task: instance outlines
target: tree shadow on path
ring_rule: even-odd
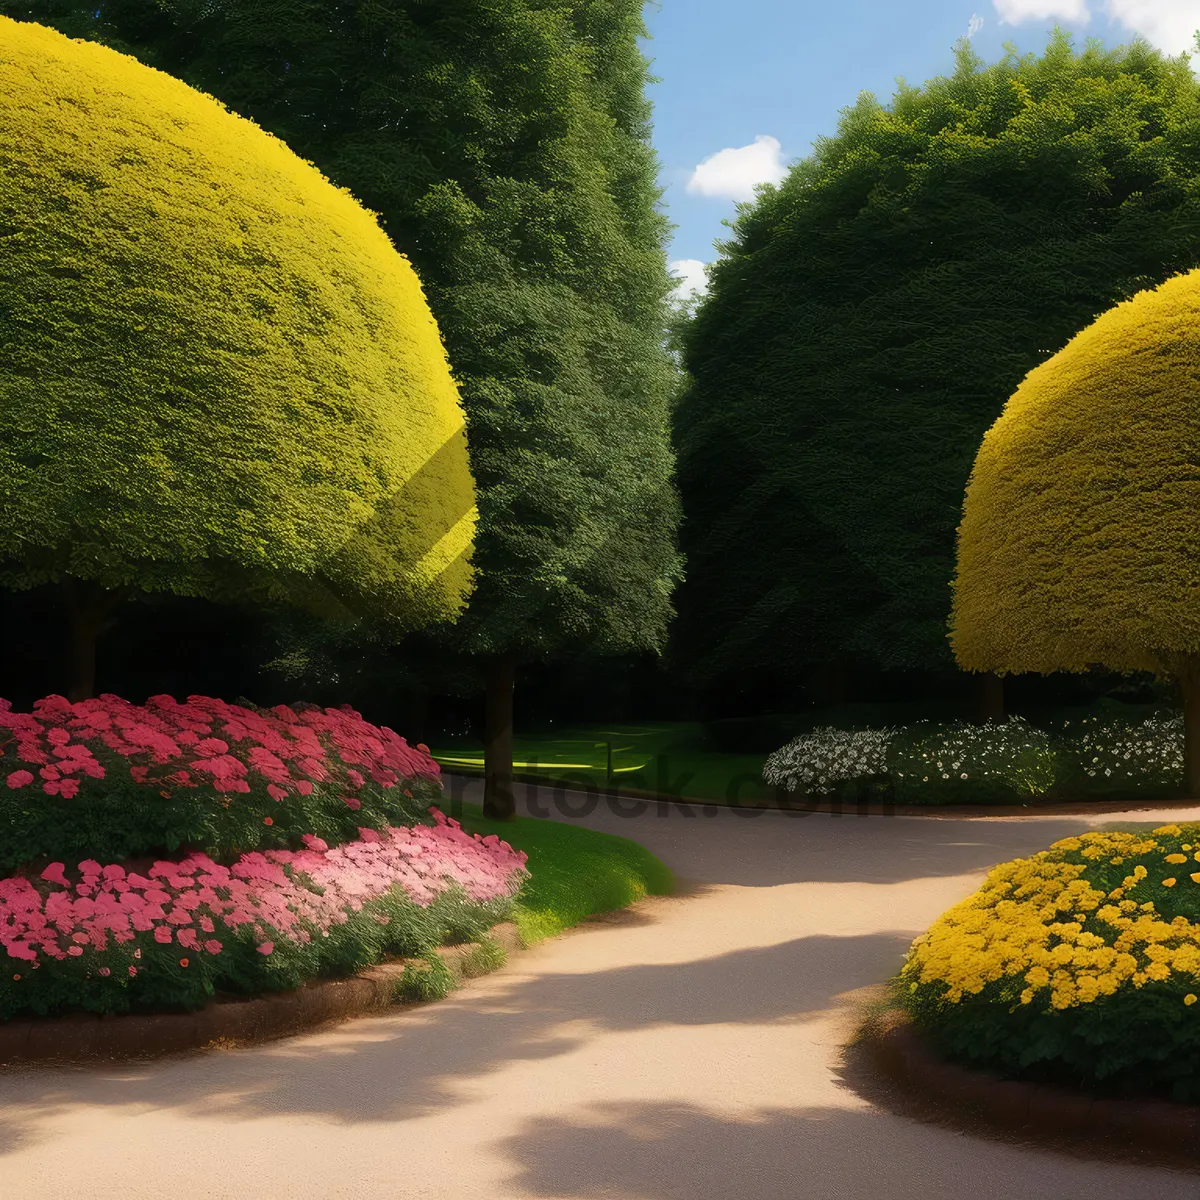
[[[500,1148],[513,1165],[512,1187],[534,1196],[577,1198],[635,1197],[639,1200],[798,1200],[849,1200],[860,1197],[919,1197],[923,1200],[1029,1200],[1040,1197],[1123,1200],[1135,1195],[1152,1195],[1158,1200],[1194,1200],[1198,1192],[1195,1175],[1101,1162],[1084,1163],[1026,1147],[960,1137],[864,1108],[804,1107],[766,1110],[742,1120],[689,1105],[648,1102],[595,1105],[571,1118],[543,1119],[504,1141]]]
[[[897,970],[912,934],[887,932],[857,937],[806,937],[763,948],[746,949],[693,962],[631,966],[592,972],[490,977],[482,988],[435,1005],[348,1023],[326,1036],[300,1036],[270,1046],[104,1068],[50,1068],[0,1074],[0,1148],[16,1149],[22,1129],[71,1106],[171,1108],[234,1121],[284,1115],[318,1116],[337,1123],[390,1122],[420,1117],[464,1102],[462,1089],[515,1062],[550,1058],[577,1050],[595,1033],[639,1031],[659,1026],[751,1025],[802,1020],[830,1009],[832,993],[873,984]]]

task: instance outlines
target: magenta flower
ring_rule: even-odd
[[[34,778],[33,774],[27,770],[22,769],[13,772],[8,775],[7,782],[8,787],[12,789],[16,789],[24,787],[33,782]]]

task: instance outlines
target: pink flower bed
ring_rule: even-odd
[[[296,711],[283,705],[262,713],[212,698],[192,696],[184,704],[167,695],[154,696],[140,707],[111,694],[73,704],[58,695],[36,701],[33,713],[14,713],[8,700],[0,700],[0,745],[22,765],[4,777],[9,789],[37,787],[45,794],[73,798],[85,778],[103,779],[106,771],[90,741],[136,763],[129,770],[136,780],[174,789],[209,785],[221,793],[248,793],[253,777],[261,777],[273,799],[282,800],[289,793],[310,794],[314,784],[338,779],[354,792],[369,779],[387,789],[410,777],[438,779],[441,771],[424,746],[414,748],[391,730],[373,727],[351,708]]]
[[[62,961],[80,957],[87,951],[109,956],[96,972],[107,977],[116,969],[136,978],[142,943],[175,947],[185,968],[191,955],[220,956],[227,935],[253,936],[260,954],[270,956],[278,939],[307,944],[398,887],[423,908],[456,884],[474,901],[485,902],[513,896],[524,878],[526,856],[493,836],[468,835],[455,821],[434,810],[434,826],[359,830],[360,838],[331,849],[316,836],[305,836],[305,850],[269,850],[244,854],[226,868],[203,854],[192,854],[177,862],[157,861],[143,875],[119,865],[84,860],[70,879],[62,862],[52,863],[36,881],[18,875],[0,880],[0,941],[9,959],[32,970],[46,959]]]

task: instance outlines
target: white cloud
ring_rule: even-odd
[[[739,201],[754,200],[754,187],[760,183],[779,183],[788,173],[781,156],[781,144],[776,138],[766,135],[758,135],[752,144],[735,148],[725,148],[707,158],[695,168],[687,184],[687,191],[692,194],[729,198]]]
[[[1200,5],[1194,0],[1108,0],[1108,12],[1110,17],[1144,36],[1149,42],[1168,54],[1175,55],[1184,52],[1194,53],[1196,49],[1195,32],[1200,26]]]
[[[977,13],[973,13],[968,24],[967,38],[971,39],[980,32],[984,25],[984,19]]]
[[[1140,34],[1163,52],[1174,55],[1184,52],[1196,53],[1195,31],[1200,27],[1200,4],[1195,0],[1106,0],[1105,6],[1109,19],[1126,27],[1130,33]],[[1036,20],[1055,20],[1082,25],[1089,23],[1091,15],[1087,0],[993,0],[1001,24],[1019,24]]]
[[[705,262],[693,259],[684,259],[670,261],[668,265],[671,276],[682,280],[682,284],[674,294],[675,301],[686,303],[706,292],[708,284],[705,272]]]
[[[994,0],[995,8],[1001,23],[1015,25],[1030,21],[1052,19],[1086,24],[1091,16],[1085,0]],[[1149,3],[1158,3],[1162,0],[1148,0]]]

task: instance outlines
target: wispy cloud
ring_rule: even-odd
[[[787,175],[787,169],[781,157],[781,144],[776,138],[766,135],[758,135],[752,143],[739,147],[722,149],[696,166],[687,184],[687,191],[692,194],[733,199],[737,201],[748,201],[754,198],[756,185],[762,183],[778,183]]]
[[[984,20],[978,13],[973,13],[968,24],[967,35],[967,39],[971,39],[983,29]]]
[[[1102,9],[1099,0],[1094,0],[1090,9],[1087,0],[993,0],[1000,23],[1015,25],[1037,20],[1054,20],[1079,26],[1087,25],[1094,12],[1104,11],[1109,19],[1124,27],[1132,34],[1140,34],[1153,45],[1169,54],[1193,53],[1197,50],[1195,34],[1200,25],[1200,4],[1195,0],[1105,0]]]
[[[1000,23],[1016,25],[1035,20],[1059,20],[1085,24],[1090,20],[1090,13],[1085,0],[993,0]]]

